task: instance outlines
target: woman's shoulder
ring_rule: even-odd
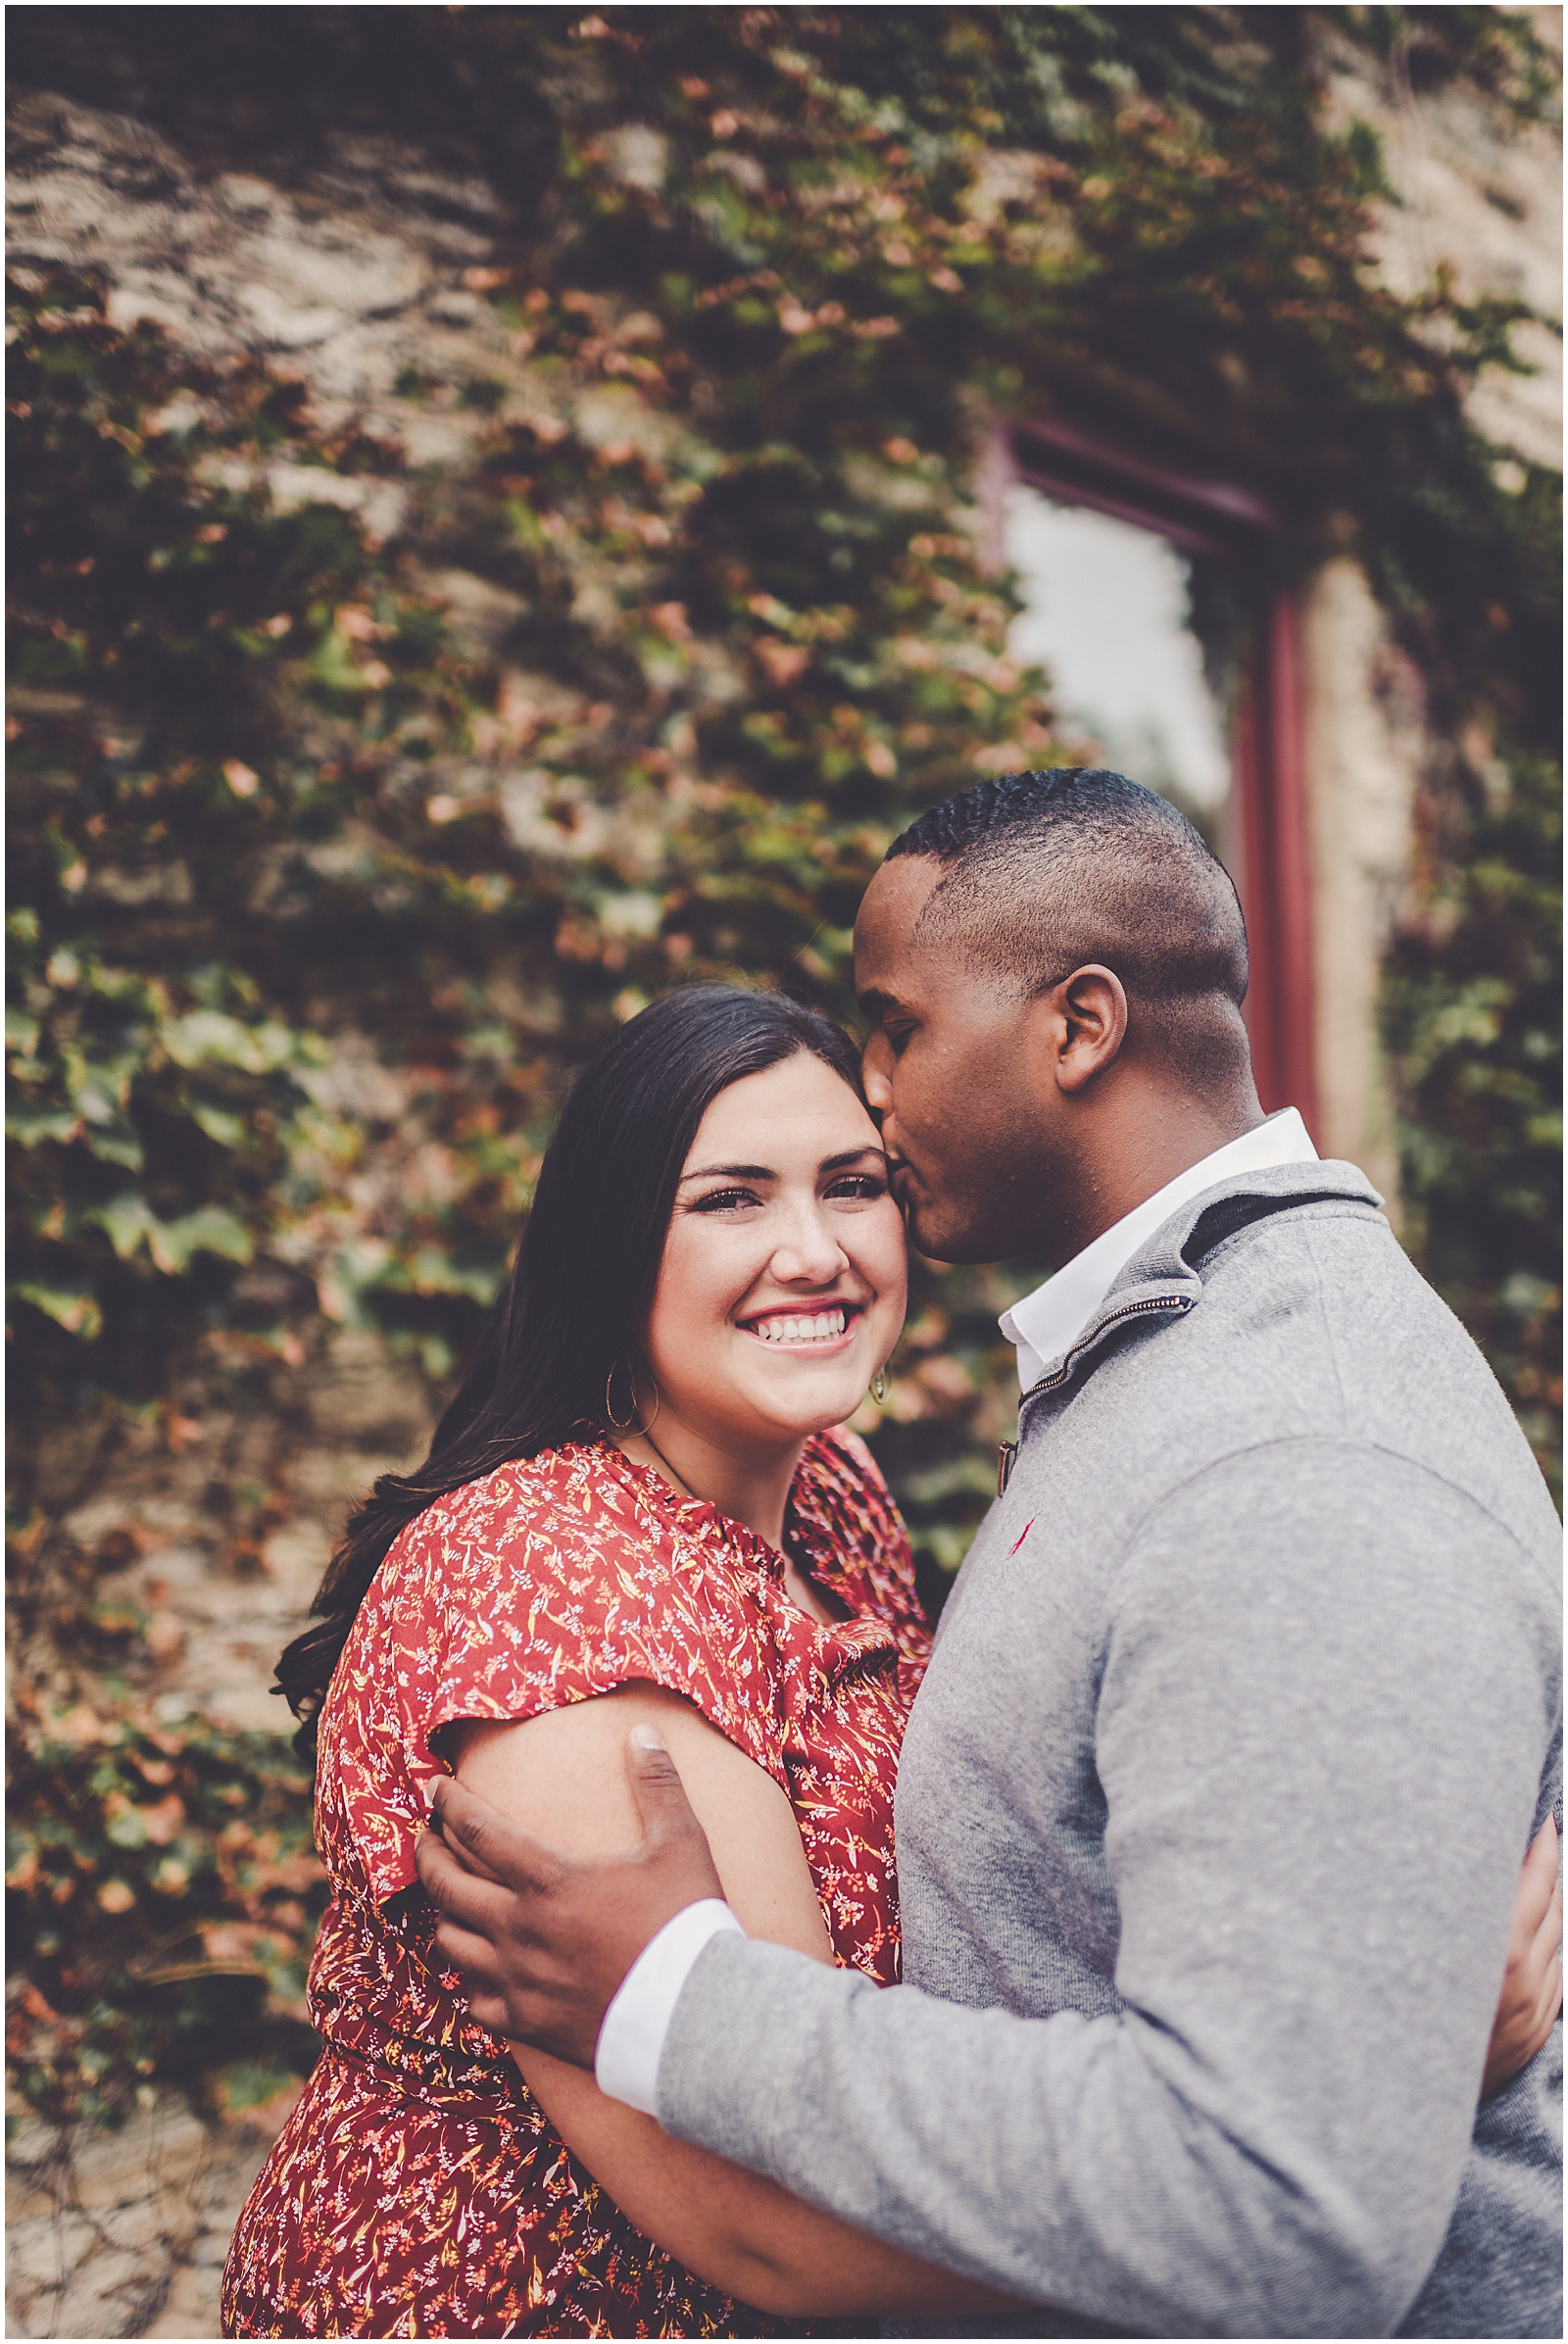
[[[387,1594],[431,1583],[469,1590],[486,1579],[559,1570],[623,1556],[648,1545],[650,1526],[605,1442],[570,1442],[514,1461],[438,1497],[402,1532],[389,1551],[381,1575]]]
[[[458,1719],[512,1724],[644,1681],[685,1697],[764,1766],[776,1756],[773,1689],[761,1669],[736,1669],[744,1625],[720,1576],[696,1568],[657,1494],[657,1477],[640,1477],[608,1445],[583,1442],[517,1461],[437,1499],[396,1540],[351,1631],[324,1709],[319,1771],[324,1853],[363,1872],[378,1901],[410,1884],[425,1785],[445,1768],[439,1735]]]
[[[355,1623],[345,1654],[358,1670],[412,1683],[439,1678],[451,1687],[479,1670],[488,1677],[514,1679],[519,1669],[561,1685],[576,1674],[598,1690],[632,1674],[668,1681],[647,1656],[727,1649],[744,1625],[746,1572],[713,1570],[712,1510],[674,1503],[660,1476],[631,1464],[609,1442],[584,1441],[517,1460],[436,1499],[395,1541]]]

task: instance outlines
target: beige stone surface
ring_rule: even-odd
[[[1415,787],[1424,761],[1440,749],[1426,727],[1419,676],[1395,644],[1359,564],[1348,552],[1327,562],[1300,598],[1305,773],[1312,892],[1316,1075],[1323,1147],[1361,1165],[1399,1216],[1394,1108],[1376,1027],[1382,959],[1408,877]],[[1397,53],[1388,69],[1331,31],[1321,31],[1332,123],[1342,130],[1357,120],[1375,128],[1398,201],[1378,205],[1373,250],[1385,280],[1401,298],[1417,294],[1446,269],[1460,297],[1521,301],[1541,316],[1515,328],[1515,348],[1533,370],[1522,375],[1490,368],[1465,394],[1469,418],[1496,445],[1502,484],[1520,484],[1520,461],[1558,467],[1562,457],[1562,156],[1560,130],[1517,122],[1500,102],[1463,86],[1415,95]],[[1544,41],[1562,56],[1562,10],[1541,7],[1528,12]]]
[[[135,1560],[99,1580],[96,1590],[176,1624],[178,1642],[128,1665],[167,1715],[194,1712],[232,1726],[291,1732],[293,1723],[268,1689],[280,1647],[301,1626],[349,1504],[381,1472],[413,1463],[427,1441],[432,1410],[422,1383],[366,1337],[345,1331],[276,1392],[277,1408],[262,1419],[227,1415],[209,1391],[181,1400],[200,1433],[172,1453],[157,1424],[125,1429],[95,1470],[95,1486],[62,1513],[61,1532],[89,1552],[112,1537],[135,1549]],[[16,2337],[218,2337],[220,2281],[232,2228],[287,2100],[231,2126],[206,2123],[179,2092],[157,2091],[118,2133],[81,2125],[63,2131],[26,2118],[7,2150],[7,2329]],[[213,1494],[245,1480],[276,1487],[291,1511],[263,1542],[261,1569],[239,1576],[224,1559],[228,1533]]]
[[[1379,133],[1386,173],[1400,200],[1378,205],[1374,252],[1386,283],[1402,298],[1418,294],[1446,267],[1461,299],[1489,297],[1525,303],[1542,317],[1517,328],[1516,349],[1534,370],[1522,375],[1492,368],[1467,393],[1471,420],[1506,453],[1555,468],[1562,462],[1563,311],[1562,151],[1560,128],[1519,122],[1502,103],[1462,84],[1416,95],[1396,50],[1387,69],[1348,40],[1323,32],[1331,124],[1341,129],[1359,120]],[[1561,59],[1563,11],[1558,7],[1528,10],[1543,40]]]
[[[7,2151],[7,2333],[13,2337],[106,2338],[141,2336],[218,2338],[221,2272],[235,2221],[270,2144],[268,2132],[256,2124],[220,2127],[202,2123],[179,2093],[152,2093],[118,2134],[81,2126],[62,2132],[35,2123],[24,2124]]]
[[[1397,1217],[1398,1173],[1393,1103],[1377,1030],[1377,1001],[1383,955],[1406,887],[1413,796],[1426,748],[1419,677],[1390,639],[1385,617],[1356,560],[1346,554],[1323,565],[1301,595],[1300,630],[1315,1006],[1316,1075],[1321,1149],[1358,1164],[1390,1201],[1391,1217]]]
[[[163,325],[178,348],[215,359],[246,354],[278,360],[307,384],[317,415],[328,425],[356,422],[379,439],[403,447],[413,471],[463,464],[488,426],[485,415],[457,405],[462,386],[478,375],[505,385],[504,414],[550,408],[549,386],[528,367],[526,346],[462,279],[465,269],[489,260],[500,221],[494,195],[485,182],[435,167],[423,153],[396,137],[341,134],[327,140],[314,171],[284,186],[253,173],[202,174],[174,145],[133,119],[50,92],[22,91],[10,106],[7,194],[11,266],[70,265],[104,272],[111,321],[124,328],[143,317]],[[395,537],[408,515],[408,486],[370,473],[348,477],[261,456],[220,462],[224,483],[238,490],[264,480],[278,508],[324,499],[356,512],[372,539]],[[423,405],[397,395],[393,385],[413,366],[428,388]],[[179,428],[180,401],[164,417],[166,428]]]

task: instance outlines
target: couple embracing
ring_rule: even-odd
[[[1247,939],[1226,874],[1173,808],[1118,775],[1073,769],[992,782],[925,814],[892,849],[857,922],[855,969],[871,1035],[862,1063],[832,1024],[782,998],[694,987],[634,1018],[577,1080],[546,1157],[510,1293],[420,1470],[382,1481],[356,1516],[279,1683],[318,1730],[318,1836],[334,1886],[310,1984],[323,2053],[241,2217],[225,2280],[225,2333],[262,2336],[943,2334],[1451,2337],[1558,2335],[1560,1670],[1556,1518],[1504,1399],[1467,1336],[1403,1259],[1360,1172],[1317,1157],[1297,1114],[1260,1115],[1242,1022]],[[906,1227],[938,1260],[1047,1260],[1056,1273],[1005,1318],[1023,1385],[1017,1441],[932,1644],[894,1502],[846,1420],[892,1352],[904,1315]]]

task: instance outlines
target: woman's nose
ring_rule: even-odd
[[[791,1225],[775,1248],[770,1267],[781,1281],[826,1284],[837,1276],[849,1259],[838,1237],[819,1212],[810,1208],[792,1217]]]

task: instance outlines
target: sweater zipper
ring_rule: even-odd
[[[1126,1305],[1101,1322],[1088,1340],[1094,1342],[1117,1323],[1152,1311],[1188,1308],[1188,1296],[1172,1295],[1146,1299]],[[1043,1378],[1021,1395],[1018,1412],[1032,1399],[1057,1388],[1066,1380],[1087,1345],[1081,1343],[1069,1352],[1057,1370]],[[1019,1441],[999,1442],[997,1491],[999,1497],[1004,1493],[1019,1448]]]

